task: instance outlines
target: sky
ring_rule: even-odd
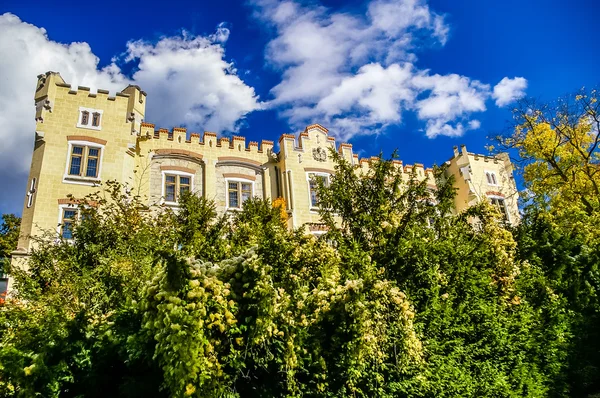
[[[61,1],[2,0],[0,8],[0,212],[21,214],[31,158],[35,128],[33,98],[37,75],[50,70],[59,72],[68,83],[118,92],[129,84],[137,84],[148,93],[145,121],[167,128],[182,126],[193,132],[212,131],[224,136],[241,135],[253,141],[276,140],[283,133],[297,134],[310,124],[321,123],[339,142],[350,142],[360,156],[390,155],[396,148],[403,163],[441,164],[452,156],[452,146],[466,144],[470,152],[486,153],[487,138],[507,130],[515,101],[527,95],[547,102],[583,87],[597,87],[600,77],[595,59],[596,26],[600,3],[592,0],[508,0],[498,1],[462,0],[279,1],[267,0],[201,2],[105,1],[83,6]]]

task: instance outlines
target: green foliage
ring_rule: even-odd
[[[20,219],[18,216],[11,214],[2,214],[2,222],[0,225],[0,277],[5,272],[7,272],[10,264],[10,256],[12,251],[16,249],[19,236]]]
[[[576,345],[593,344],[594,333],[574,338],[590,318],[571,315],[597,302],[589,277],[570,275],[567,261],[588,265],[588,273],[596,273],[597,253],[576,239],[563,240],[553,227],[526,220],[518,230],[507,230],[494,208],[484,204],[459,215],[452,214],[454,190],[441,169],[435,169],[438,189],[432,190],[414,174],[407,180],[391,160],[375,159],[365,174],[332,152],[337,168],[329,186],[318,187],[321,217],[329,232],[317,239],[301,230],[288,231],[280,206],[256,198],[246,201],[242,210],[219,217],[212,202],[189,194],[182,196],[179,209],[148,209],[116,183],[82,202],[73,241],[56,240],[55,234],[38,241],[27,270],[14,270],[18,295],[0,309],[0,396],[56,396],[291,397],[482,397],[561,396],[573,392],[570,374],[594,373],[593,353],[580,358],[582,366],[575,372],[569,352]],[[567,307],[577,299],[578,310]]]
[[[547,103],[542,103],[529,99],[522,100],[514,110],[515,126],[510,133],[498,139],[502,146],[519,151],[520,159],[517,163],[522,172],[527,192],[525,196],[525,215],[516,233],[518,245],[518,260],[533,265],[545,279],[544,285],[529,293],[540,298],[538,305],[550,327],[563,330],[564,348],[560,353],[564,358],[563,370],[554,381],[556,395],[593,396],[600,395],[600,239],[598,224],[600,220],[600,148],[600,104],[597,90],[580,90],[575,94]],[[541,300],[547,295],[557,307],[545,306]]]

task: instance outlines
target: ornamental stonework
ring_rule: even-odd
[[[325,162],[327,159],[327,155],[326,151],[322,147],[318,147],[318,148],[313,149],[313,157],[316,161]]]

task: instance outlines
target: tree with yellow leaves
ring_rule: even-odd
[[[522,100],[514,111],[515,128],[508,136],[498,137],[503,148],[513,148],[518,150],[523,173],[524,183],[530,198],[540,206],[548,210],[554,221],[574,229],[582,227],[586,223],[598,221],[600,210],[600,107],[597,90],[587,91],[583,89],[576,94],[551,103],[542,104],[530,99]]]
[[[520,169],[526,189],[524,217],[517,233],[519,259],[539,268],[547,278],[549,295],[564,303],[565,319],[560,327],[564,329],[565,341],[568,345],[565,370],[561,372],[563,381],[554,380],[564,384],[564,391],[568,391],[570,396],[590,396],[600,393],[600,287],[600,234],[597,227],[600,220],[600,107],[597,90],[582,90],[575,94],[549,103],[540,103],[530,99],[522,100],[514,111],[515,125],[513,131],[498,139],[503,147],[518,150],[519,158],[516,162]]]

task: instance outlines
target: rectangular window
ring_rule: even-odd
[[[505,200],[501,198],[490,198],[490,201],[493,206],[495,206],[502,215],[505,221],[509,221],[508,215],[508,211],[506,205]]]
[[[191,185],[191,181],[190,177],[184,176],[179,176],[179,194],[180,196],[184,194],[186,192],[190,192]]]
[[[72,231],[75,220],[76,219],[77,211],[76,209],[62,209],[62,216],[61,229],[60,233],[63,239],[73,239],[73,231]]]
[[[164,197],[166,202],[177,202],[184,193],[185,192],[191,192],[192,188],[191,177],[182,175],[174,174],[165,174],[164,179]]]
[[[227,185],[228,187],[228,208],[242,208],[243,203],[251,197],[252,197],[252,184],[250,183],[238,181],[229,181]]]
[[[324,186],[328,186],[329,180],[329,175],[311,173],[308,175],[309,179],[309,185],[310,207],[318,207],[318,197],[317,188],[320,180]]]
[[[97,148],[88,148],[87,166],[86,171],[86,177],[91,177],[96,178],[98,173],[98,168],[99,154],[100,150]]]
[[[80,176],[94,178],[98,178],[99,166],[99,162],[101,150],[100,148],[83,145],[72,145],[71,154],[68,174],[71,176]]]

